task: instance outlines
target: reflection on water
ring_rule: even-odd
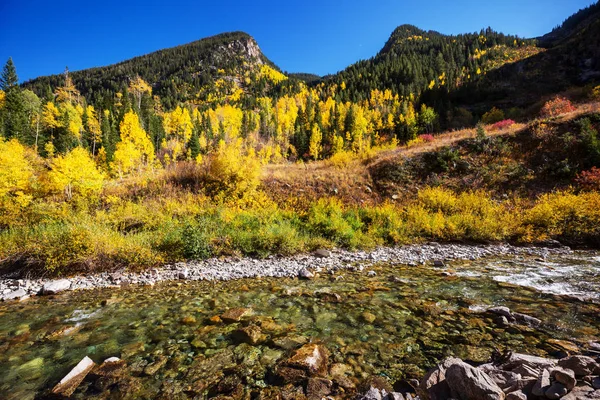
[[[261,279],[220,282],[165,283],[154,287],[135,287],[87,291],[0,305],[0,398],[17,399],[31,398],[55,385],[85,355],[98,362],[114,355],[126,360],[131,380],[119,391],[132,397],[181,396],[203,396],[223,375],[223,367],[243,381],[245,391],[257,390],[271,384],[273,367],[306,341],[323,343],[330,353],[330,362],[345,366],[346,375],[358,382],[373,375],[385,376],[392,382],[409,377],[417,377],[447,354],[478,362],[486,361],[494,349],[509,349],[541,355],[553,355],[562,350],[553,339],[566,340],[580,344],[599,339],[599,328],[600,264],[597,253],[577,253],[544,261],[520,257],[452,263],[448,268],[456,274],[432,267],[377,266],[373,277],[365,272],[338,271],[335,276],[323,275],[312,281],[289,279]],[[541,328],[495,325],[493,316],[481,312],[491,305],[505,305],[516,311],[537,317],[544,322]],[[74,397],[114,398],[118,394],[91,382],[83,382]],[[239,322],[226,323],[214,317],[239,306],[251,309],[253,313]],[[258,327],[259,334],[253,344],[241,343],[236,331],[250,325]],[[224,351],[230,354],[233,366],[207,366],[209,362],[222,363]],[[588,298],[584,301],[554,294],[565,294]],[[207,385],[197,386],[202,379]]]

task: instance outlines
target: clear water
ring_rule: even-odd
[[[330,363],[344,364],[348,375],[357,382],[373,375],[385,376],[391,382],[419,376],[445,356],[452,355],[477,362],[485,362],[494,349],[510,349],[544,356],[556,354],[560,349],[552,339],[567,340],[577,345],[600,339],[600,260],[598,253],[581,252],[542,261],[520,256],[454,263],[447,267],[456,272],[456,276],[444,276],[441,269],[425,266],[416,267],[383,265],[368,269],[378,273],[370,278],[364,272],[339,271],[335,277],[324,274],[311,282],[292,279],[253,279],[224,282],[171,282],[149,287],[92,290],[30,299],[24,302],[0,304],[0,399],[31,399],[50,389],[86,355],[98,363],[113,355],[126,360],[128,382],[111,391],[87,380],[75,391],[74,398],[188,398],[206,396],[224,375],[239,375],[247,393],[255,394],[272,383],[271,374],[276,364],[288,356],[294,345],[284,346],[282,342],[301,343],[299,338],[324,344],[331,354]],[[496,326],[491,316],[480,311],[492,305],[503,305],[543,320],[542,328]],[[260,325],[265,340],[256,345],[240,344],[232,332],[249,324]],[[210,318],[237,307],[252,308],[252,316],[239,323],[214,323]],[[167,359],[166,363],[153,374],[143,373],[145,364]],[[232,365],[223,365],[223,354],[227,354]]]

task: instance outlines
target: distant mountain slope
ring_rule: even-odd
[[[127,86],[129,79],[138,75],[153,86],[154,93],[160,96],[165,106],[170,107],[180,101],[193,100],[203,96],[203,88],[211,85],[220,78],[230,81],[257,72],[256,67],[262,65],[276,66],[263,54],[255,40],[248,34],[241,32],[230,32],[221,34],[183,45],[158,51],[108,66],[88,69],[70,73],[75,85],[87,99],[97,103],[105,96],[112,96]],[[23,85],[43,95],[49,86],[55,88],[64,84],[64,77],[60,74],[33,79]]]
[[[512,64],[508,64],[491,72],[473,84],[464,86],[451,97],[454,102],[474,106],[482,110],[489,109],[492,105],[506,108],[516,106],[523,107],[539,101],[541,97],[554,94],[572,87],[581,87],[587,85],[596,85],[600,80],[600,5],[597,3],[567,19],[562,25],[540,39],[544,45],[548,46],[547,50]]]
[[[373,58],[355,63],[336,75],[328,77],[325,81],[341,85],[343,81],[346,88],[341,95],[343,99],[355,101],[367,99],[372,89],[389,89],[396,93],[406,96],[412,94],[417,96],[425,90],[442,87],[450,90],[459,86],[479,75],[506,63],[537,53],[534,40],[525,40],[515,36],[501,34],[489,28],[480,32],[453,36],[431,31],[425,31],[411,25],[401,25],[394,31],[381,51]]]

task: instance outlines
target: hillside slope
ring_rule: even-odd
[[[494,106],[506,108],[511,107],[525,107],[539,101],[542,97],[552,95],[573,87],[594,86],[600,81],[600,3],[581,11],[566,20],[562,26],[540,39],[540,43],[548,48],[545,51],[511,64],[507,64],[489,73],[477,81],[461,88],[450,98],[453,102],[469,106],[484,111]]]
[[[259,73],[257,67],[268,65],[276,69],[273,63],[263,54],[255,40],[248,34],[241,32],[230,32],[221,34],[176,47],[161,50],[108,66],[88,69],[69,73],[75,85],[89,101],[96,103],[105,97],[112,98],[115,93],[123,91],[130,79],[138,75],[152,86],[154,94],[160,96],[166,108],[171,108],[179,102],[206,99],[208,95],[207,88],[212,88],[219,79],[241,86],[244,77]],[[25,83],[24,87],[31,89],[39,95],[45,94],[50,86],[53,89],[63,84],[65,78],[61,75],[41,77]],[[259,90],[257,86],[245,90]]]

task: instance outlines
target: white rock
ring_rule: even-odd
[[[65,279],[61,279],[59,280],[51,281],[44,284],[42,288],[42,294],[53,294],[67,290],[71,287],[71,283],[69,280]]]

